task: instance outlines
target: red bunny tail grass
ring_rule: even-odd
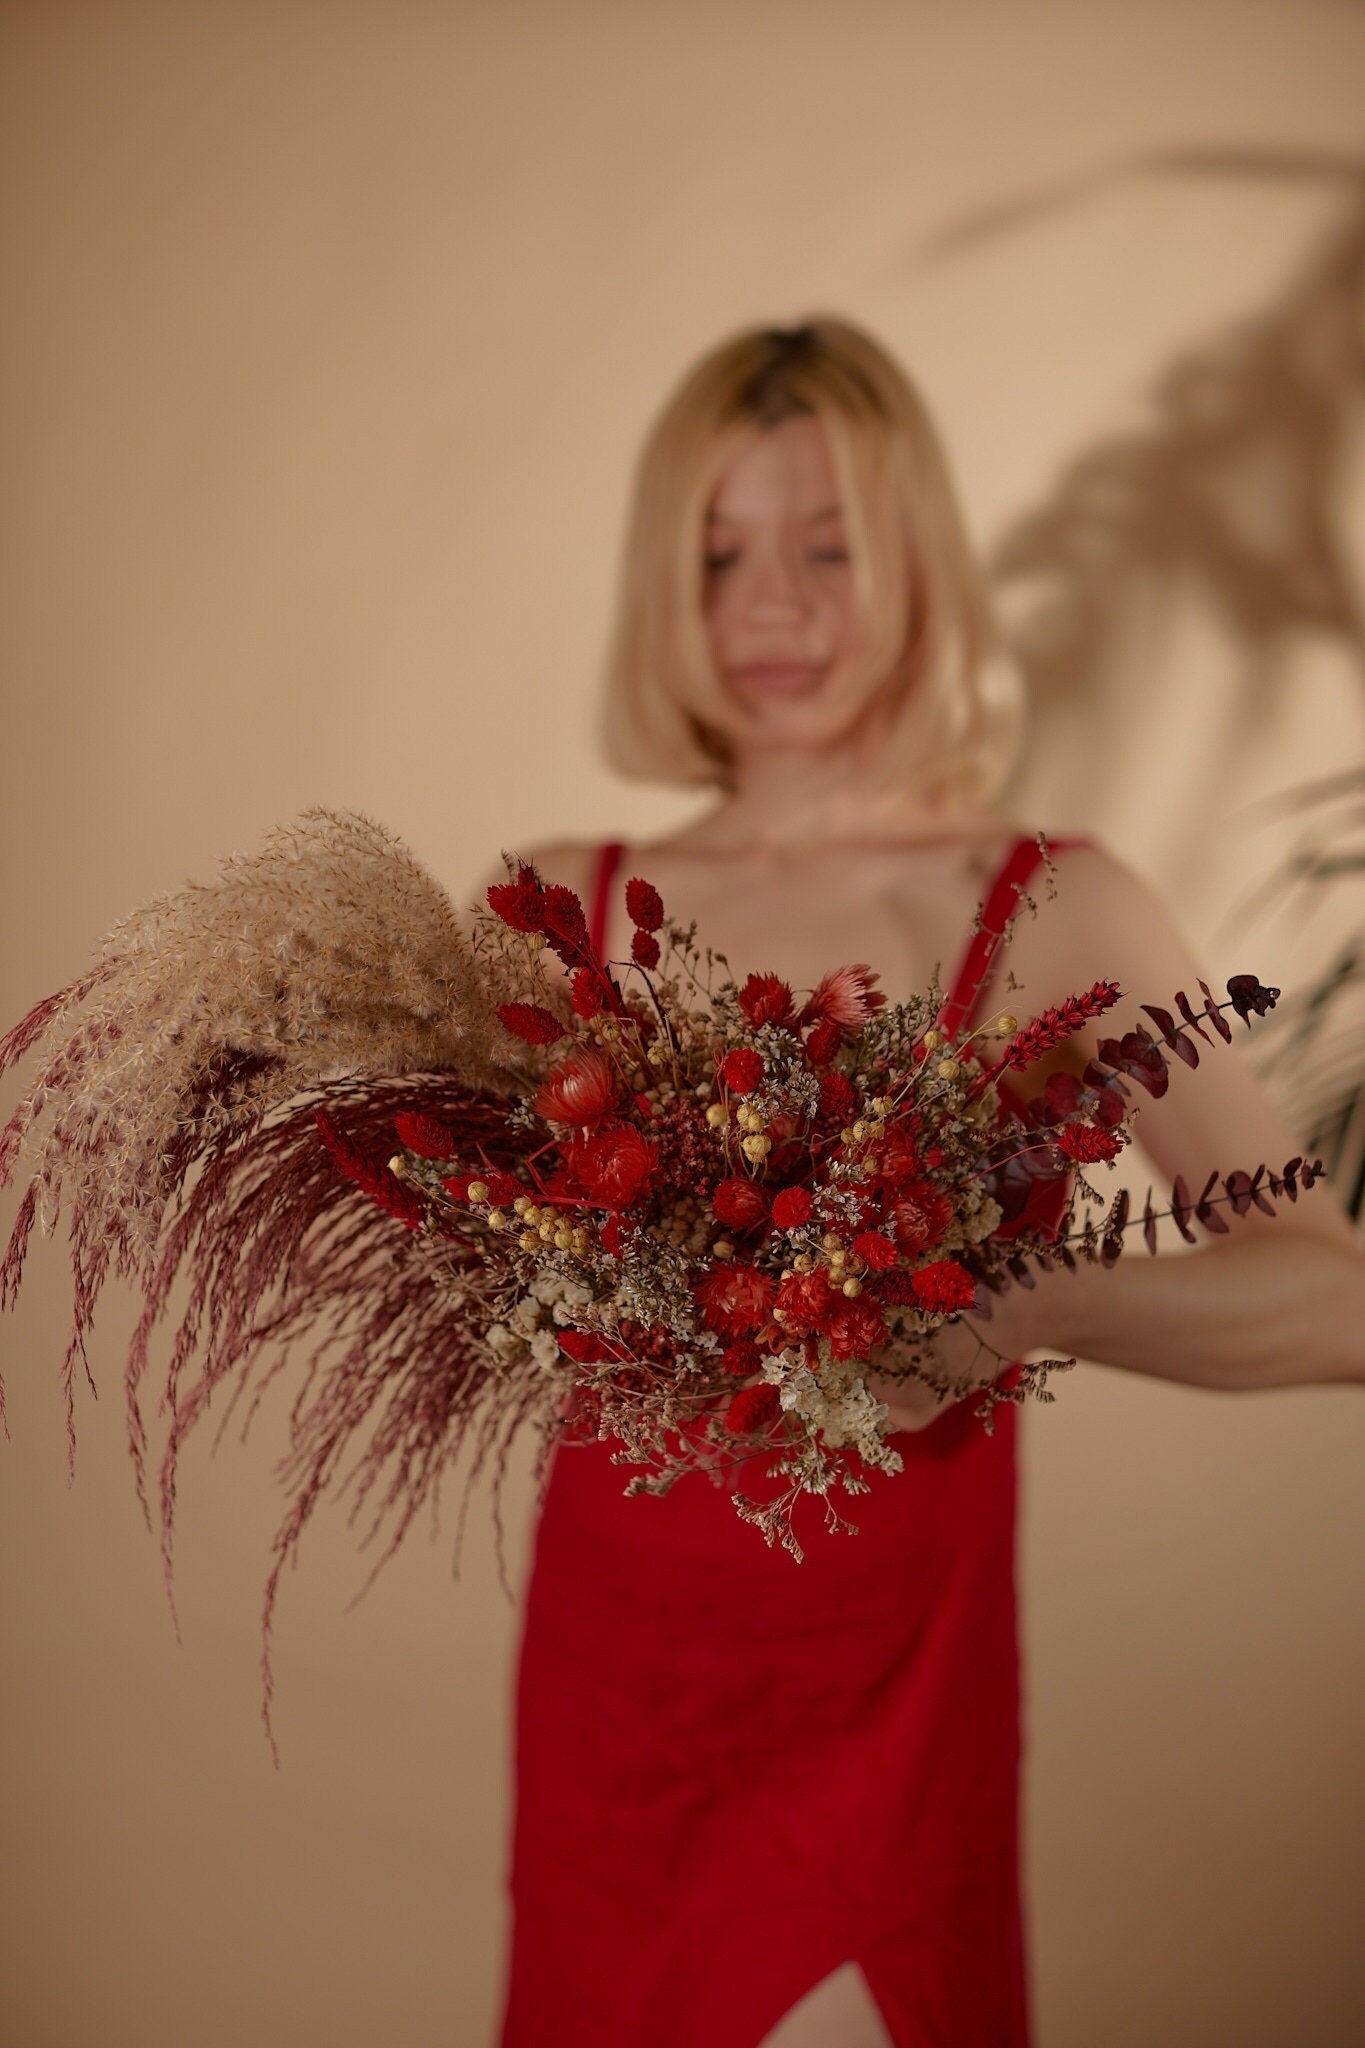
[[[1120,999],[1121,991],[1116,983],[1098,980],[1087,992],[1043,1012],[1009,1041],[995,1071],[1005,1069],[1022,1070],[1042,1055],[1073,1036],[1085,1022],[1106,1012]]]

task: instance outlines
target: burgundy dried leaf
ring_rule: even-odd
[[[1171,1213],[1183,1238],[1192,1245],[1198,1241],[1189,1227],[1188,1221],[1192,1205],[1188,1187],[1182,1175],[1177,1174],[1173,1182],[1171,1200]]]
[[[1183,1020],[1205,1043],[1209,1042],[1198,1017],[1191,1005],[1185,991],[1177,991],[1175,1002]]]
[[[1277,1214],[1272,1202],[1267,1199],[1261,1187],[1262,1180],[1267,1170],[1263,1161],[1257,1168],[1251,1178],[1250,1187],[1250,1198],[1263,1213],[1272,1216]]]
[[[1145,1245],[1149,1254],[1156,1255],[1158,1240],[1156,1224],[1157,1220],[1151,1201],[1151,1190],[1149,1186],[1144,1204],[1143,1232]]]
[[[1216,1169],[1209,1176],[1194,1209],[1194,1214],[1202,1226],[1212,1234],[1227,1234],[1229,1226],[1225,1217],[1213,1206],[1210,1198],[1221,1177]]]
[[[1201,977],[1199,986],[1205,998],[1205,1014],[1224,1042],[1231,1042],[1232,1036],[1231,1030],[1219,1007],[1214,1003],[1211,992],[1206,982]]]
[[[1229,998],[1236,1014],[1250,1028],[1251,1014],[1263,1015],[1273,1008],[1280,995],[1280,989],[1262,985],[1254,975],[1240,974],[1231,977],[1227,984]]]
[[[1252,1205],[1252,1179],[1245,1171],[1238,1169],[1226,1176],[1225,1184],[1229,1198],[1236,1216],[1240,1217],[1246,1214]]]

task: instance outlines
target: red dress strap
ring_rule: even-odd
[[[604,950],[610,892],[624,849],[624,842],[612,841],[603,844],[598,848],[589,919],[590,942],[594,951],[600,956]]]
[[[1037,837],[1022,836],[1012,844],[996,874],[983,905],[980,926],[970,942],[950,994],[939,1013],[938,1026],[950,1038],[957,1036],[970,1022],[979,996],[989,977],[1009,919],[1020,896],[1044,859]],[[1052,855],[1090,842],[1082,836],[1049,839],[1047,848]]]

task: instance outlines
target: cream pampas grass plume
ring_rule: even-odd
[[[74,1383],[99,1294],[110,1274],[131,1280],[143,1305],[125,1365],[129,1436],[145,1511],[147,1440],[141,1398],[151,1339],[182,1279],[189,1297],[172,1336],[160,1410],[169,1420],[160,1473],[161,1532],[168,1574],[177,1452],[219,1386],[231,1380],[228,1410],[254,1379],[256,1401],[297,1339],[310,1343],[285,1466],[292,1506],[277,1536],[266,1610],[267,1721],[269,1622],[279,1576],[321,1491],[355,1447],[354,1500],[397,1518],[392,1548],[469,1437],[475,1466],[501,1454],[525,1412],[545,1396],[529,1378],[525,1405],[502,1376],[493,1402],[487,1360],[471,1345],[467,1293],[480,1282],[463,1244],[403,1227],[402,1199],[380,1207],[319,1138],[319,1109],[339,1122],[372,1178],[389,1174],[393,1118],[414,1103],[498,1144],[509,1097],[526,1087],[450,900],[397,840],[367,817],[317,808],[269,834],[258,852],[225,859],[217,878],[159,896],[111,929],[88,972],[36,1006],[0,1043],[0,1071],[33,1054],[39,1070],[0,1137],[0,1184],[22,1192],[0,1273],[0,1306],[14,1301],[33,1224],[50,1233],[65,1212],[73,1279],[74,1315],[62,1371],[74,1453]]]

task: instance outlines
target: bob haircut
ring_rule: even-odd
[[[708,503],[726,467],[756,435],[792,416],[814,415],[825,428],[844,507],[857,590],[867,629],[863,700],[885,693],[889,727],[877,770],[886,783],[914,789],[935,802],[982,802],[996,793],[1014,764],[1022,728],[1023,686],[1017,666],[1005,655],[938,438],[923,399],[905,373],[872,337],[850,324],[824,316],[792,329],[747,328],[698,361],[660,413],[641,451],[627,523],[616,623],[608,658],[600,737],[609,763],[625,776],[677,784],[728,784],[729,741],[714,721],[725,701],[711,661],[703,622],[704,526]]]

